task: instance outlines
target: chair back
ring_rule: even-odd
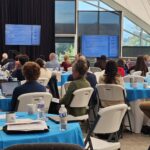
[[[106,70],[104,70],[100,72],[96,72],[94,73],[96,77],[97,83],[99,83],[100,76],[104,76],[103,75],[105,71]]]
[[[41,144],[37,144],[31,143],[33,144],[20,144],[11,146],[5,149],[6,150],[83,150],[83,148],[82,148],[78,145],[70,144],[68,144],[64,143],[66,144],[56,143],[58,144],[54,143],[52,143],[48,144],[50,143]]]
[[[142,84],[145,80],[146,79],[142,76],[129,75],[124,77],[123,78],[124,82],[126,82],[130,83],[131,79],[132,79],[137,82],[142,82]]]
[[[79,89],[73,92],[74,97],[73,98],[72,103],[71,101],[70,107],[75,107],[73,108],[77,107],[75,108],[87,107],[89,103],[91,96],[94,90],[93,88],[89,87],[87,88],[85,88]]]
[[[150,71],[146,73],[146,77],[149,76],[150,76]]]
[[[135,71],[130,73],[132,74],[130,75],[141,76],[142,72],[143,71]]]
[[[47,78],[39,78],[37,81],[42,85],[46,87],[49,81],[49,79]]]
[[[119,131],[120,126],[123,118],[127,110],[128,106],[125,104],[117,104],[119,105],[115,105],[100,109],[100,112],[99,110],[98,114],[100,117],[93,131],[94,133],[98,134],[102,134],[113,133]]]
[[[58,82],[61,82],[61,74],[63,74],[59,71],[54,71],[53,70],[52,75],[55,75]]]
[[[90,67],[90,71],[94,73],[97,72],[101,72],[102,70],[100,68],[96,67]]]
[[[20,112],[25,112],[29,111],[27,109],[27,104],[37,104],[41,98],[45,101],[45,112],[48,112],[52,98],[52,95],[50,93],[44,92],[35,92],[31,93],[28,93],[20,95],[18,98],[19,103],[17,111]]]
[[[64,84],[65,91],[67,91],[70,83],[72,82],[69,81]]]
[[[125,96],[124,98],[125,95],[124,94],[124,88],[122,86],[114,84],[97,84],[96,86],[98,94],[99,97],[101,101],[117,101],[124,100]]]
[[[19,83],[22,85],[26,83],[26,80],[23,80]]]

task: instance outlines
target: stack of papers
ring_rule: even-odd
[[[18,119],[13,123],[7,123],[7,130],[10,131],[41,131],[47,129],[48,129],[46,122],[42,120],[38,120],[24,119]]]

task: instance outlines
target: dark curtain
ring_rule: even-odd
[[[7,54],[20,53],[25,53],[29,55],[31,59],[35,59],[36,58],[40,56],[38,55],[44,55],[47,59],[50,52],[54,52],[55,50],[55,37],[54,39],[55,31],[55,26],[54,11],[55,7],[54,6],[54,0],[0,0],[0,53],[4,52],[4,51],[9,53]],[[41,41],[39,46],[6,46],[5,43],[5,24],[22,24],[41,25]]]

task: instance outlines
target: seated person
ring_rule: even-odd
[[[79,60],[73,64],[72,73],[73,73],[73,77],[74,81],[71,82],[66,93],[63,98],[62,98],[60,102],[62,103],[60,104],[65,104],[65,105],[67,109],[69,114],[76,116],[78,116],[86,114],[86,108],[70,108],[69,106],[73,98],[73,93],[74,91],[79,89],[84,88],[90,87],[90,86],[89,82],[85,79],[85,75],[87,71],[88,68],[86,62],[82,60]]]
[[[118,70],[118,74],[120,74],[123,78],[125,75],[125,67],[124,60],[120,58],[117,62]]]
[[[58,61],[57,55],[55,53],[51,53],[49,56],[49,61],[45,63],[47,64],[45,66],[46,68],[59,69],[60,67],[60,65]]]
[[[92,95],[90,102],[93,106],[94,105],[97,104],[96,93],[96,89],[95,88],[97,83],[96,77],[95,74],[91,73],[92,72],[87,71],[85,77],[86,79],[90,84],[93,89],[95,89]],[[74,79],[73,80],[73,75],[71,74],[70,76],[69,74],[68,81],[73,81]],[[90,62],[86,60],[84,61],[87,61],[87,66],[89,70],[90,64]]]
[[[105,74],[102,76],[100,76],[99,83],[106,84],[117,84],[123,86],[124,82],[122,77],[118,74],[118,70],[116,62],[112,60],[111,60],[107,62],[105,70]],[[102,106],[105,107],[112,105],[123,103],[124,103],[124,100],[119,100],[121,101],[106,101],[108,102],[104,101],[101,101]]]
[[[68,68],[72,66],[68,55],[65,55],[64,57],[64,61],[62,62],[61,67],[65,68],[64,69],[64,71],[68,71]]]
[[[97,61],[94,65],[94,67],[97,67],[103,70],[105,70],[106,63],[107,61],[107,57],[104,55],[100,56],[102,57],[97,57]]]
[[[36,61],[36,62],[40,67],[40,77],[38,78],[46,78],[50,79],[52,75],[52,73],[49,69],[45,68],[44,62],[41,58],[37,58]]]
[[[12,101],[12,111],[13,111],[17,110],[18,104],[18,100],[17,100],[19,96],[26,93],[37,92],[46,92],[46,88],[40,84],[36,81],[39,78],[40,74],[40,68],[38,64],[33,62],[28,62],[23,66],[23,70],[22,70],[24,77],[25,75],[26,83],[24,83],[24,84],[20,86],[15,88],[13,92]]]
[[[17,78],[18,82],[19,81],[25,80],[25,78],[22,73],[22,68],[25,63],[29,61],[29,57],[26,55],[20,55],[18,59],[18,64],[17,68],[13,71],[11,75],[13,78]]]

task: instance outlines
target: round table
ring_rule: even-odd
[[[43,133],[17,134],[13,134],[9,135],[4,132],[1,129],[0,134],[0,150],[4,149],[12,145],[17,144],[34,143],[64,143],[77,144],[81,146],[84,146],[83,142],[83,138],[81,129],[79,124],[77,123],[68,123],[68,129],[65,131],[60,131],[59,126],[59,124],[57,124],[49,120],[48,119],[47,124],[50,128],[49,132]],[[33,119],[37,116],[33,115],[27,115],[27,113],[16,113],[17,118],[29,118]],[[1,119],[0,121],[0,125],[1,127],[4,126],[5,122],[6,121]]]

